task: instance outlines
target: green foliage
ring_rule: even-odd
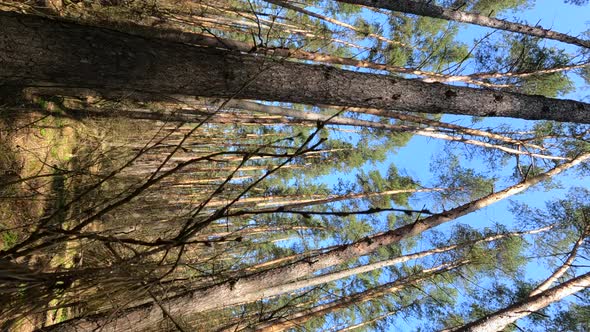
[[[573,4],[580,6],[585,5],[589,3],[589,0],[564,0],[564,3],[568,3]]]
[[[590,202],[588,199],[590,192],[585,188],[572,188],[565,198],[546,203],[546,210],[533,209],[523,204],[513,204],[511,210],[521,216],[521,223],[529,225],[542,226],[554,225],[553,231],[544,233],[540,236],[536,238],[536,252],[541,255],[553,256],[558,253],[569,252],[573,243],[574,243],[590,228]]]
[[[357,174],[357,182],[362,192],[381,192],[404,189],[417,189],[418,186],[412,178],[408,176],[403,176],[399,174],[395,165],[391,163],[385,178],[378,170],[373,170],[366,173],[362,171]],[[392,208],[392,202],[399,206],[409,206],[408,200],[412,193],[399,193],[392,195],[382,195],[371,197],[368,200],[370,205],[374,207],[385,208]]]
[[[501,42],[484,41],[481,47],[476,51],[475,59],[482,70],[492,72],[500,72],[507,71],[515,73],[530,73],[534,74],[521,77],[512,77],[489,80],[498,84],[509,84],[515,86],[514,90],[522,93],[542,95],[549,97],[562,96],[574,90],[574,84],[565,71],[561,71],[550,73],[542,73],[544,69],[558,68],[569,65],[570,55],[563,50],[542,45],[539,39],[526,36],[514,36],[505,34]],[[504,53],[505,48],[509,50],[508,54]]]
[[[341,15],[345,17],[349,17],[355,15],[360,14],[362,10],[362,7],[346,3],[335,1],[323,1],[320,7],[327,11],[328,14],[333,15]]]
[[[342,218],[338,218],[339,225],[334,227],[336,232],[334,238],[336,241],[336,243],[349,243],[360,240],[362,238],[372,233],[372,228],[370,224],[368,224],[366,220],[361,218],[357,218],[353,216]]]
[[[494,190],[495,179],[487,177],[474,169],[462,166],[459,157],[455,155],[447,155],[434,160],[431,164],[431,172],[437,175],[434,187],[445,188],[446,190],[438,193],[443,203],[448,202],[452,202],[456,203],[467,202],[491,194]]]
[[[570,157],[589,149],[587,126],[550,122],[536,122],[531,126],[480,119],[469,124],[472,128],[504,136],[505,140],[450,129],[453,123],[467,122],[463,118],[433,115],[424,118],[448,122],[449,126],[393,120],[403,109],[390,109],[392,118],[343,109],[340,116],[408,127],[396,130],[326,124],[307,146],[302,145],[322,125],[286,117],[266,116],[246,110],[216,108],[220,101],[197,103],[172,102],[163,114],[214,112],[215,116],[236,117],[234,123],[195,122],[139,121],[116,117],[108,127],[100,121],[91,144],[77,137],[70,141],[55,132],[72,125],[57,119],[34,122],[31,131],[49,146],[43,152],[40,146],[29,147],[36,162],[45,164],[52,172],[38,172],[25,181],[27,200],[43,202],[38,216],[23,215],[27,227],[13,224],[0,201],[2,228],[34,229],[43,216],[53,214],[51,221],[40,227],[42,237],[24,249],[34,248],[31,257],[63,257],[69,243],[84,256],[84,262],[77,266],[63,258],[53,271],[77,273],[87,268],[94,274],[75,281],[71,301],[91,303],[80,311],[110,310],[116,304],[152,301],[143,291],[146,285],[163,297],[242,279],[274,267],[305,261],[313,268],[315,256],[335,245],[349,244],[372,235],[402,227],[420,226],[427,213],[391,212],[367,215],[342,215],[370,208],[395,208],[447,210],[494,193],[496,178],[509,178],[512,169],[519,180],[534,176],[562,162],[521,155],[516,163],[513,154],[454,142],[431,163],[431,174],[399,169],[396,153],[409,144],[415,130],[454,135],[524,151]],[[473,241],[512,230],[506,226],[456,225],[406,237],[401,241],[336,266],[311,273],[327,273],[455,243],[459,248],[287,294],[202,315],[196,330],[213,330],[228,322],[239,321],[249,328],[324,303],[392,281],[421,276],[422,271],[442,263],[469,260],[469,264],[450,272],[439,273],[424,281],[414,281],[400,289],[301,323],[296,329],[323,330],[329,325],[348,326],[393,312],[392,319],[421,317],[425,327],[454,327],[484,316],[527,297],[536,282],[522,282],[525,267],[532,254],[550,256],[548,267],[555,268],[588,227],[588,189],[577,189],[564,199],[549,204],[546,212],[522,206],[514,207],[519,219],[526,227],[557,224],[552,232],[531,237],[512,236],[475,245]],[[92,1],[99,18],[187,32],[196,32],[271,47],[282,47],[453,75],[467,74],[473,69],[497,73],[530,73],[572,64],[572,55],[539,39],[512,34],[499,39],[493,34],[472,44],[462,35],[466,25],[437,19],[369,9],[336,1],[301,1],[294,4],[351,24],[359,31],[354,32],[330,22],[262,1],[160,1],[122,1],[119,7]],[[486,79],[485,83],[510,85],[505,90],[559,97],[574,90],[569,73],[563,72]],[[575,330],[588,321],[588,303],[580,301],[541,312],[556,319],[551,324],[535,317],[529,321],[552,330]],[[522,0],[443,1],[433,3],[489,16],[525,7],[533,2]],[[60,117],[77,115],[72,122],[76,129],[91,127],[93,122],[81,113],[69,113],[60,98],[39,98],[34,106]],[[114,111],[160,111],[158,103],[121,100],[109,100]],[[383,191],[420,189],[426,181],[448,190],[435,193],[377,195]],[[0,170],[18,170],[15,152],[0,145]],[[267,57],[254,49],[250,52],[271,69],[285,61],[314,63],[300,58]],[[333,115],[335,109],[280,102],[282,106],[314,114]],[[24,238],[17,231],[1,230],[3,248],[11,248]],[[106,117],[105,104],[79,103],[81,111],[85,108]],[[71,236],[64,231],[94,215],[81,233]],[[384,323],[374,322],[359,329],[369,331],[391,327]],[[321,140],[313,152],[287,157]],[[188,161],[185,167],[162,179],[158,176]],[[14,185],[1,193],[15,198],[20,192]],[[349,200],[338,200],[338,195],[373,194]],[[326,204],[304,205],[313,199],[337,200]],[[156,178],[155,184],[137,196],[131,195]],[[587,67],[575,71],[589,81],[590,72]],[[294,206],[295,213],[278,207],[283,204]],[[199,163],[195,160],[210,153],[217,154]],[[564,278],[582,270],[574,265]],[[80,300],[79,289],[91,294]],[[178,235],[192,227],[195,233]],[[386,38],[376,39],[369,34],[379,34]],[[391,76],[410,76],[392,71]],[[585,245],[580,256],[589,254]],[[363,72],[370,69],[346,67]],[[84,198],[70,204],[79,195]]]
[[[523,9],[523,7],[530,6],[530,2],[526,0],[503,0],[499,1],[493,0],[478,0],[480,1],[475,1],[471,10],[475,12],[490,16],[495,16],[504,11],[509,10]]]
[[[460,247],[447,255],[455,259],[466,258],[472,262],[472,271],[489,272],[497,275],[502,274],[510,278],[515,278],[521,275],[528,259],[524,256],[525,250],[528,246],[527,242],[520,236],[514,236],[504,237],[491,242],[487,241],[478,244],[472,245],[473,241],[479,240],[507,232],[504,226],[498,225],[493,229],[487,228],[481,231],[467,225],[459,224],[453,226],[452,230],[447,238],[441,236],[440,238],[434,237],[434,245],[439,247],[448,245],[449,243],[458,244]]]

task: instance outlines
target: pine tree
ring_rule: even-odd
[[[310,330],[386,329],[409,317],[424,329],[468,329],[496,322],[495,328],[515,328],[516,321],[550,330],[576,329],[588,317],[585,299],[556,302],[571,292],[587,293],[584,287],[570,287],[569,281],[586,272],[575,265],[585,259],[584,190],[580,189],[542,212],[523,205],[514,207],[524,226],[489,223],[480,215],[466,226],[456,219],[535,186],[550,191],[560,187],[552,178],[572,167],[580,177],[588,172],[588,103],[551,98],[575,91],[574,74],[587,79],[587,51],[576,53],[544,42],[549,37],[584,47],[585,39],[495,18],[506,11],[530,6],[526,0],[403,2],[360,7],[347,1],[186,1],[64,2],[51,0],[44,5],[0,1],[3,36],[0,41],[2,119],[0,141],[0,259],[1,329],[69,331],[74,329],[179,330],[305,329]],[[459,15],[480,24],[504,27],[507,32],[486,34],[469,44]],[[546,276],[533,281],[522,278],[527,262],[546,264]],[[420,139],[439,149],[430,161],[428,152],[414,149]],[[501,123],[499,116],[545,121]],[[401,156],[419,161],[403,170]],[[430,162],[430,174],[417,174],[417,169]],[[522,318],[525,306],[541,312]]]

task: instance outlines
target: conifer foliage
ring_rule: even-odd
[[[589,277],[590,195],[588,191],[590,114],[586,85],[590,80],[590,33],[582,31],[560,31],[526,11],[548,5],[525,0],[486,1],[218,0],[0,1],[0,272],[0,329],[12,331],[359,331],[402,330],[431,331],[496,331],[503,330],[586,331],[590,325]],[[582,11],[588,1],[566,1],[558,5]]]

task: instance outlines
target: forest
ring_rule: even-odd
[[[590,14],[589,0],[0,0],[0,331],[35,332],[114,331],[210,331],[214,332],[343,331],[590,331]]]

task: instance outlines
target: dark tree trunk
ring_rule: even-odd
[[[590,104],[567,100],[562,100],[504,92],[450,86],[371,74],[347,71],[325,66],[295,63],[232,51],[226,51],[140,37],[106,29],[56,21],[44,18],[0,12],[0,95],[5,94],[4,99],[14,96],[15,88],[26,86],[51,86],[92,89],[106,93],[124,90],[152,94],[156,99],[159,95],[178,94],[226,98],[230,97],[311,104],[323,104],[390,109],[417,112],[462,114],[476,116],[494,116],[590,123]]]

